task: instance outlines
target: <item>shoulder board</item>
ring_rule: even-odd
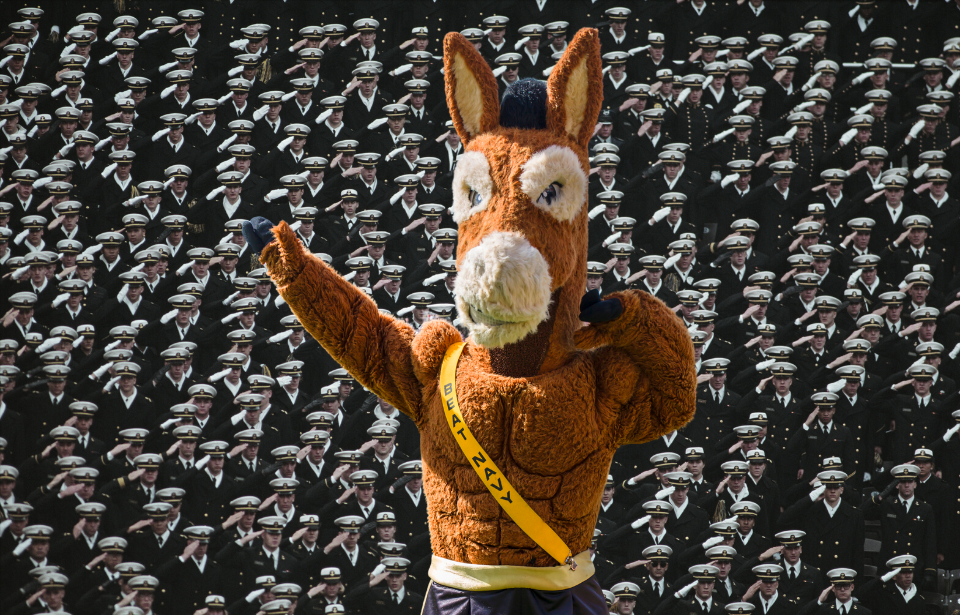
[[[256,72],[257,77],[264,83],[268,82],[271,78],[272,74],[272,65],[269,59],[260,64]]]

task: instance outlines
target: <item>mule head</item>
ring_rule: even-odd
[[[489,349],[505,349],[526,354],[526,370],[535,373],[558,367],[572,349],[572,335],[578,324],[578,306],[585,287],[587,242],[587,198],[588,162],[587,147],[602,101],[602,77],[598,34],[593,29],[579,31],[545,83],[527,79],[507,91],[501,106],[495,76],[478,52],[458,33],[447,34],[444,41],[444,67],[447,99],[454,125],[466,150],[458,159],[453,181],[453,212],[459,228],[456,299],[460,317],[476,343]],[[539,341],[531,348],[532,337]]]

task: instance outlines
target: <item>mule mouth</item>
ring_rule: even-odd
[[[475,342],[482,346],[489,348],[499,348],[511,343],[515,343],[526,337],[537,329],[543,320],[539,315],[533,316],[520,314],[505,316],[499,314],[494,316],[480,308],[474,303],[457,297],[458,310],[462,324],[468,329]]]
[[[515,343],[528,336],[538,328],[542,320],[539,316],[525,317],[518,315],[514,320],[506,320],[501,316],[495,317],[481,310],[467,301],[459,300],[459,309],[463,325],[467,327],[475,342],[487,348],[500,348],[508,344]]]
[[[479,308],[468,302],[470,320],[477,324],[494,327],[513,324],[516,324],[525,322],[530,319],[512,320],[506,320],[495,317],[483,312]]]

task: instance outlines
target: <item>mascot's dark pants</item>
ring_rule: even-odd
[[[422,615],[504,615],[508,614],[553,615],[609,615],[600,585],[594,575],[590,578],[569,589],[550,591],[517,588],[488,591],[470,591],[455,589],[431,581],[425,600]]]

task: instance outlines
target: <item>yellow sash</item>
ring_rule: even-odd
[[[456,393],[455,379],[458,361],[465,345],[461,342],[451,345],[446,352],[441,366],[440,386],[444,412],[450,429],[462,451],[495,500],[518,526],[539,546],[558,562],[569,565],[571,570],[576,570],[577,565],[570,549],[564,542],[525,501],[473,436],[460,411]]]

